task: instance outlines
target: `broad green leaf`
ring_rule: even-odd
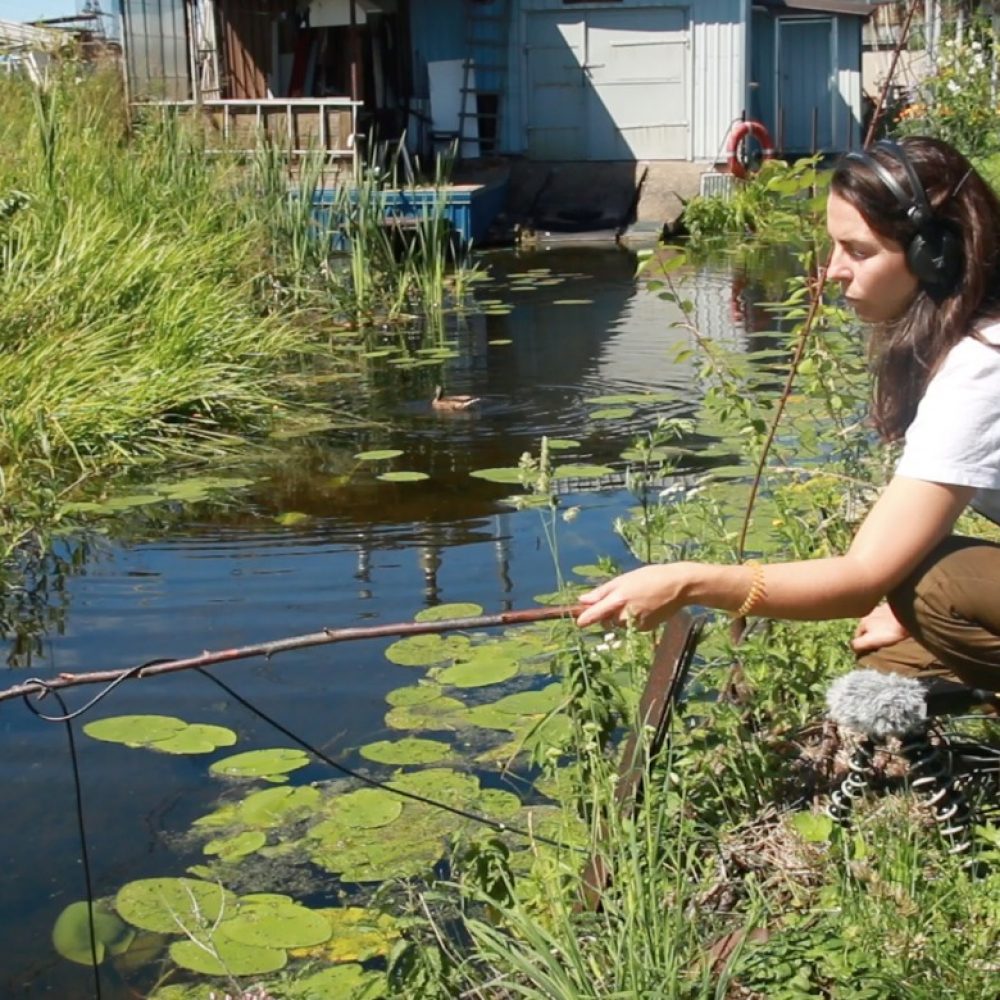
[[[228,757],[213,763],[210,768],[211,773],[221,776],[236,778],[272,778],[279,775],[283,776],[292,771],[307,766],[310,762],[310,758],[303,750],[292,748],[274,748],[246,752]]]
[[[399,483],[406,482],[414,482],[427,480],[431,477],[426,473],[415,471],[402,471],[392,471],[380,474],[376,478],[382,481]]]
[[[593,464],[572,464],[556,467],[552,473],[552,479],[557,480],[576,478],[596,478],[613,474],[614,470],[609,466]]]
[[[377,450],[364,451],[354,455],[355,459],[363,461],[379,461],[394,458],[405,454],[401,449],[383,449]]]
[[[508,467],[504,468],[491,468],[475,470],[469,473],[472,477],[485,480],[490,482],[506,484],[521,484],[523,472],[520,468],[514,467]]]
[[[423,609],[414,616],[415,621],[422,622],[435,622],[455,618],[475,617],[483,614],[483,607],[474,603],[451,603],[438,605]]]
[[[85,900],[69,904],[61,913],[53,926],[52,939],[56,951],[63,957],[75,963],[87,966],[92,964],[90,937],[90,908]],[[107,952],[116,955],[126,951],[137,933],[111,911],[105,901],[94,901],[93,922],[97,963],[102,963]]]
[[[362,746],[359,751],[363,757],[376,762],[394,766],[435,763],[449,756],[451,752],[449,744],[439,741],[414,737],[407,737],[396,741],[384,740]]]
[[[170,947],[170,957],[180,967],[203,974],[217,976],[252,976],[278,971],[287,964],[287,952],[283,949],[242,944],[226,937],[220,930],[215,933],[210,941],[198,941],[187,939],[173,942]]]
[[[122,918],[134,926],[159,933],[180,934],[186,929],[192,931],[215,921],[223,914],[231,911],[237,901],[234,894],[220,886],[209,882],[187,878],[149,878],[130,882],[119,890],[114,901],[114,907]]]

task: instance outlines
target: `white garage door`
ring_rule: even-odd
[[[528,155],[536,159],[599,160],[644,159],[686,159],[689,145],[688,36],[687,8],[645,7],[629,9],[530,12],[527,22]]]

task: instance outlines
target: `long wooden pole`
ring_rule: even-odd
[[[0,692],[0,702],[30,695],[42,696],[49,691],[89,684],[109,683],[127,678],[140,679],[189,669],[261,656],[268,657],[292,650],[347,641],[395,636],[407,636],[510,625],[517,625],[564,618],[574,618],[582,612],[583,605],[562,606],[516,610],[481,616],[446,619],[430,622],[401,622],[369,627],[330,629],[219,651],[209,651],[187,658],[167,660],[126,668],[77,673],[63,673],[47,680],[30,679]]]

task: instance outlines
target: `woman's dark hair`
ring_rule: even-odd
[[[936,224],[946,226],[961,240],[962,270],[955,287],[940,295],[922,285],[903,317],[883,325],[871,341],[871,360],[875,378],[872,413],[876,428],[885,441],[899,440],[913,419],[927,383],[950,349],[967,335],[977,336],[972,327],[978,318],[1000,311],[1000,200],[962,154],[943,141],[917,136],[904,139],[900,144],[922,184]],[[831,191],[855,207],[873,230],[906,248],[918,231],[903,205],[864,157],[841,159],[832,176]],[[867,152],[910,194],[911,186],[904,167],[891,153],[877,147]]]

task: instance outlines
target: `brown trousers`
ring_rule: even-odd
[[[958,682],[985,690],[1000,691],[1000,545],[975,539],[951,536],[938,545],[921,563],[911,575],[887,597],[897,618],[913,637],[863,656],[861,664],[875,669]]]

